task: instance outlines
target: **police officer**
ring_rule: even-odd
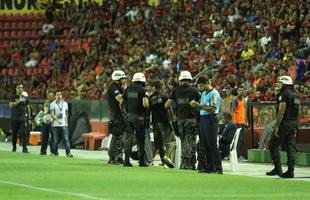
[[[170,168],[174,168],[174,165],[171,160],[172,159],[172,155],[175,149],[176,145],[175,135],[174,134],[171,126],[169,120],[169,116],[172,116],[172,110],[166,110],[164,106],[166,101],[168,100],[168,95],[164,94],[163,90],[164,90],[163,84],[160,80],[156,80],[152,82],[153,93],[150,97],[150,108],[152,116],[152,121],[154,136],[155,148],[159,150],[159,154],[161,158],[163,164]]]
[[[219,174],[223,174],[221,159],[219,148],[217,144],[218,122],[218,116],[220,108],[221,98],[219,93],[216,89],[212,87],[211,82],[209,78],[205,76],[201,76],[197,81],[198,88],[202,91],[201,99],[200,103],[193,101],[191,102],[191,106],[195,107],[200,109],[200,141],[206,151],[207,164],[205,169],[201,169],[199,172],[211,173],[214,172]]]
[[[283,178],[294,178],[294,168],[295,160],[294,158],[296,150],[296,133],[298,126],[298,116],[300,103],[300,99],[299,95],[295,90],[293,86],[293,82],[291,77],[287,76],[282,76],[278,78],[278,82],[282,84],[282,87],[277,97],[277,116],[275,125],[273,133],[270,140],[270,151],[271,157],[274,163],[274,169],[266,173],[266,175],[271,176],[277,175]],[[286,148],[287,153],[288,169],[285,173],[282,173],[281,162],[279,151],[279,147],[282,142]]]
[[[108,105],[110,112],[111,119],[109,123],[109,131],[112,135],[109,151],[108,150],[109,159],[108,163],[111,164],[123,164],[123,156],[122,152],[123,148],[122,136],[125,131],[126,128],[123,116],[120,107],[120,103],[122,100],[123,87],[126,77],[125,73],[121,70],[117,70],[112,73],[112,82],[107,92],[107,99]]]
[[[182,159],[180,169],[195,169],[196,157],[196,148],[197,124],[197,120],[198,112],[190,106],[190,102],[194,100],[195,101],[199,101],[200,97],[200,94],[197,88],[196,88],[191,85],[192,77],[190,71],[182,71],[179,76],[180,86],[173,89],[170,96],[165,105],[165,109],[169,109],[175,101],[176,104],[177,126],[181,142],[182,149],[181,158]]]
[[[28,103],[27,99],[28,95],[27,93],[23,91],[23,86],[22,84],[18,84],[15,89],[16,92],[14,93],[10,99],[9,104],[9,105],[11,109],[12,131],[12,152],[16,152],[16,147],[17,137],[18,133],[20,136],[23,148],[22,152],[24,153],[28,153],[27,144],[26,121],[27,115],[27,114],[30,115],[30,113],[27,113],[27,107]]]
[[[124,146],[125,156],[124,167],[132,167],[132,164],[130,162],[130,156],[134,140],[134,136],[135,136],[138,148],[139,164],[140,167],[144,167],[148,166],[144,160],[145,152],[145,140],[146,126],[148,125],[148,121],[149,115],[148,117],[149,100],[148,95],[145,89],[145,85],[146,79],[144,74],[140,72],[135,73],[132,79],[132,83],[125,91],[123,95],[123,100],[122,104],[124,108],[124,112],[126,112],[126,116],[127,130],[125,136]]]

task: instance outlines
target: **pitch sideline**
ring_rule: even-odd
[[[74,196],[86,199],[93,200],[109,200],[111,199],[95,197],[87,194],[82,193],[68,192],[59,191],[52,189],[42,187],[38,187],[30,185],[17,183],[6,181],[0,180],[0,183],[25,188],[47,192],[53,193],[62,194],[70,196]]]

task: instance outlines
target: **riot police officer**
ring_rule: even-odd
[[[180,169],[195,169],[196,157],[196,140],[198,129],[197,124],[197,120],[198,114],[197,110],[191,107],[190,102],[194,100],[198,102],[200,98],[200,94],[197,88],[196,88],[191,85],[192,77],[190,71],[182,71],[179,76],[180,86],[173,89],[170,96],[165,105],[165,109],[169,109],[175,101],[176,104],[177,126],[181,142],[182,149],[181,158],[182,159]]]
[[[145,85],[146,79],[144,74],[140,72],[135,73],[132,79],[132,83],[125,91],[123,95],[123,100],[122,104],[126,113],[126,118],[127,130],[125,135],[124,146],[125,156],[124,167],[132,167],[132,164],[130,162],[130,156],[134,140],[134,136],[135,136],[138,148],[139,164],[140,167],[144,167],[148,166],[144,160],[145,154],[145,139],[146,127],[148,124],[149,115],[148,117],[149,100],[148,95],[145,89]]]
[[[122,136],[125,131],[126,128],[123,116],[120,107],[120,103],[122,99],[123,87],[126,77],[125,73],[121,70],[117,70],[112,73],[112,82],[108,89],[107,94],[107,100],[110,113],[111,119],[109,123],[109,131],[112,135],[112,137],[108,153],[109,157],[109,159],[108,163],[111,164],[123,164],[123,156],[122,152],[123,148]]]
[[[277,97],[277,115],[276,122],[273,133],[270,140],[270,151],[271,157],[274,163],[274,169],[266,173],[266,175],[271,176],[277,175],[283,178],[294,178],[294,167],[295,161],[294,156],[296,152],[296,133],[298,126],[298,118],[300,102],[300,98],[298,93],[294,90],[292,78],[288,76],[282,76],[278,78],[278,82],[282,83],[282,87]],[[282,142],[286,148],[287,154],[288,170],[284,173],[282,173],[281,162],[279,151],[279,147]]]

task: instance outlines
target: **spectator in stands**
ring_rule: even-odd
[[[31,68],[36,67],[39,61],[40,57],[40,53],[39,53],[37,48],[34,48],[32,52],[30,53],[28,57],[29,57],[29,61],[26,62],[25,66],[29,68]]]

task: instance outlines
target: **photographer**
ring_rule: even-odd
[[[56,92],[56,99],[55,101],[51,103],[50,107],[51,111],[51,115],[53,119],[52,128],[53,135],[54,139],[53,151],[55,156],[58,156],[58,139],[60,134],[62,134],[66,151],[66,156],[69,157],[73,157],[73,156],[70,152],[69,132],[68,129],[68,104],[67,102],[63,100],[61,92]]]

